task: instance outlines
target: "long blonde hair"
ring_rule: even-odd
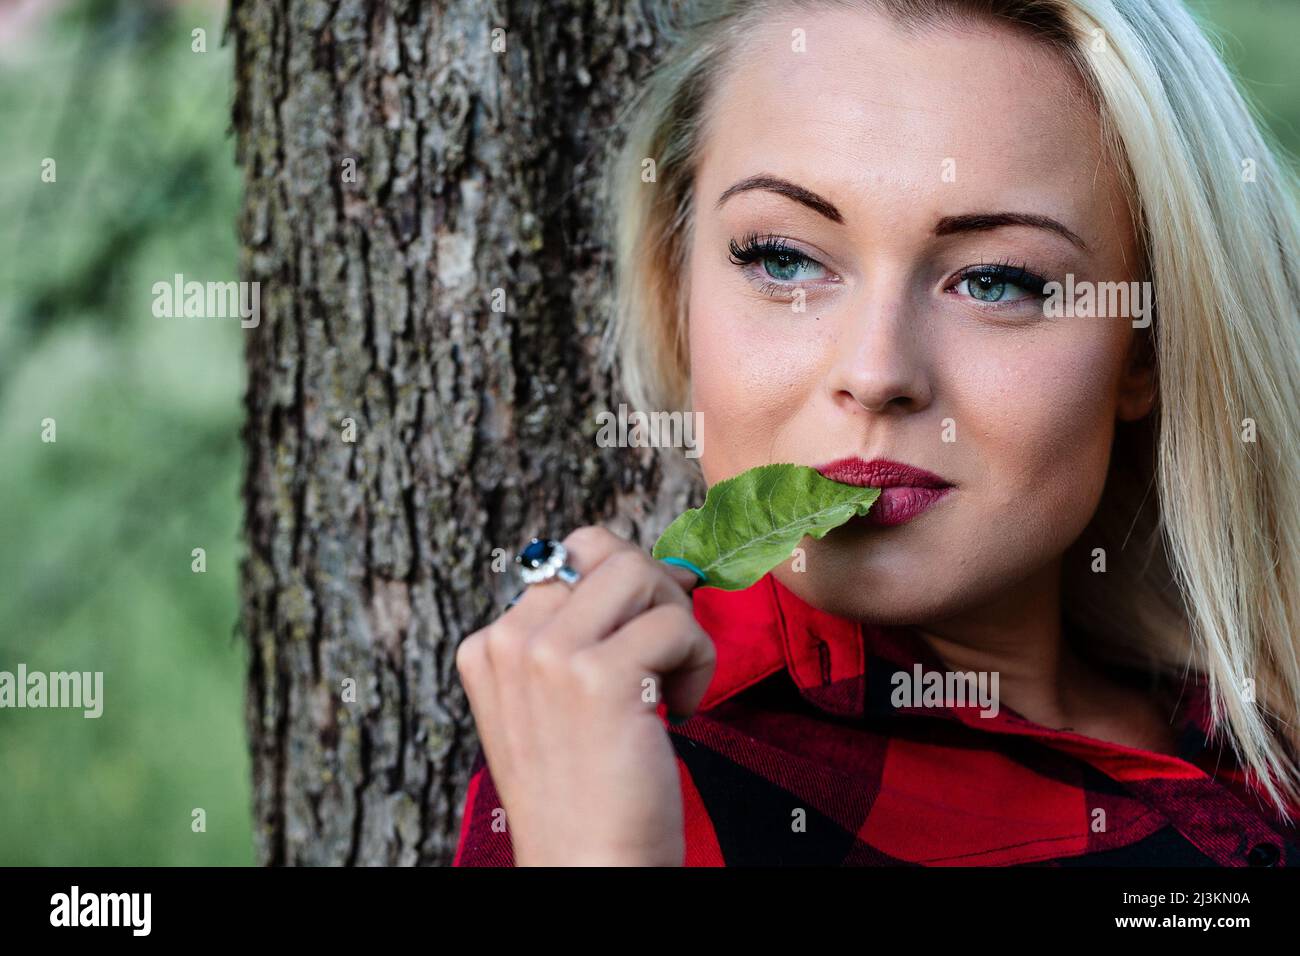
[[[1142,666],[1153,674],[1200,670],[1208,676],[1215,733],[1231,744],[1254,786],[1262,788],[1285,821],[1300,811],[1300,447],[1294,416],[1300,404],[1300,219],[1294,170],[1280,163],[1211,43],[1177,0],[691,0],[660,9],[667,53],[623,113],[624,140],[607,164],[602,186],[613,247],[614,307],[604,349],[631,404],[644,410],[686,408],[689,394],[689,360],[685,333],[695,166],[712,92],[755,21],[779,8],[845,7],[887,12],[905,23],[956,26],[974,16],[995,19],[1038,36],[1073,63],[1097,105],[1110,155],[1118,162],[1132,202],[1145,269],[1159,306],[1148,334],[1159,383],[1156,411],[1141,422],[1118,426],[1106,492],[1091,525],[1067,554],[1063,613],[1097,658]],[[1109,557],[1106,573],[1093,573],[1088,563],[1097,546]]]

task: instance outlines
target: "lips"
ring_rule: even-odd
[[[864,520],[876,526],[894,526],[911,520],[949,492],[954,486],[939,476],[927,471],[886,459],[874,459],[869,461],[852,455],[816,467],[817,471],[830,480],[860,487],[877,487],[883,490]]]

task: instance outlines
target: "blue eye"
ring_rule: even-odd
[[[1004,264],[974,266],[964,271],[954,288],[960,294],[965,294],[977,301],[993,304],[1020,301],[1031,298],[1042,298],[1046,280],[1022,267]]]
[[[791,247],[783,238],[774,236],[759,236],[751,234],[738,244],[733,238],[728,245],[732,263],[745,268],[756,264],[762,267],[761,273],[752,277],[759,281],[760,292],[773,297],[787,297],[790,292],[789,285],[798,286],[801,281],[813,281],[827,277],[828,272],[822,264]],[[764,277],[769,281],[763,282]]]
[[[777,255],[763,258],[764,271],[773,278],[783,281],[795,281],[802,267],[814,265],[813,261],[799,254],[782,253]]]

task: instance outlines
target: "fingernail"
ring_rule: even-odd
[[[707,581],[707,575],[700,569],[692,563],[683,558],[675,557],[664,557],[659,559],[666,563],[686,568],[698,576],[701,582]]]

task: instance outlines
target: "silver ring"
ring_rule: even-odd
[[[568,555],[567,550],[562,543],[556,540],[535,537],[515,556],[515,561],[519,568],[519,574],[526,586],[547,581],[556,578],[571,586],[576,585],[581,578],[580,573],[566,563]],[[517,594],[515,601],[520,598]]]

